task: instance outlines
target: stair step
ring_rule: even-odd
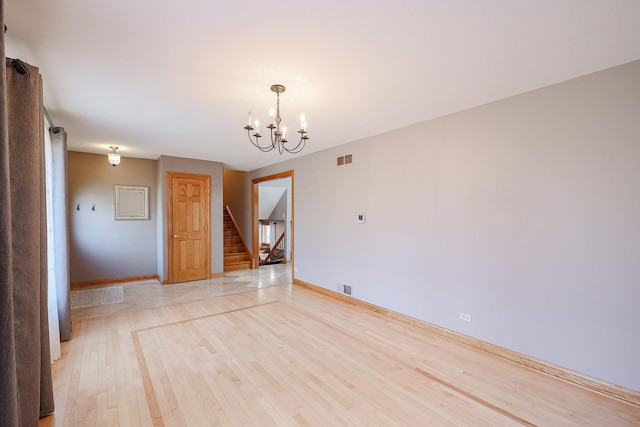
[[[245,252],[241,252],[237,253],[227,253],[223,254],[224,260],[227,261],[231,262],[245,260],[250,260],[251,256]]]
[[[242,243],[238,244],[225,244],[224,247],[224,254],[237,253],[245,253],[245,249],[244,245]]]
[[[243,252],[243,253],[224,254],[224,260],[225,264],[243,261],[251,261],[251,257],[247,254]]]
[[[252,261],[245,261],[243,262],[229,263],[225,263],[224,268],[224,272],[246,269],[250,269],[252,266]]]
[[[224,240],[224,248],[223,252],[224,256],[224,271],[231,271],[243,269],[249,269],[253,267],[253,260],[250,255],[246,250],[241,237],[233,222],[229,213],[225,207],[224,212],[223,232]]]

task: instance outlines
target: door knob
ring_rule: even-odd
[[[173,238],[179,238],[182,236],[175,234],[174,233]]]

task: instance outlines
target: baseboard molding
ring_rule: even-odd
[[[111,285],[125,283],[130,282],[150,280],[156,280],[160,281],[159,275],[146,275],[144,276],[135,276],[118,278],[104,279],[91,281],[79,282],[75,282],[70,284],[71,290],[77,290],[94,288],[103,287]]]
[[[534,370],[568,382],[581,387],[618,400],[628,404],[640,407],[640,393],[630,389],[610,383],[542,361],[532,357],[465,335],[452,331],[406,315],[329,290],[294,278],[292,283],[349,304],[372,311],[380,315],[398,320],[425,331],[477,349],[519,364]]]
[[[224,276],[225,272],[220,272],[216,273],[211,272],[209,275],[208,279],[212,279],[225,277]],[[165,285],[170,284],[174,284],[167,279],[161,281],[161,284]]]

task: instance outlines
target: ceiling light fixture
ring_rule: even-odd
[[[109,163],[114,167],[118,166],[120,164],[121,156],[120,154],[116,153],[116,150],[120,148],[116,146],[111,146],[108,148],[112,149],[112,152],[107,154]]]
[[[288,142],[286,138],[286,127],[281,125],[282,120],[280,116],[279,103],[279,94],[285,91],[285,86],[278,84],[271,85],[271,91],[276,93],[277,97],[276,111],[272,107],[270,110],[271,123],[266,127],[270,130],[271,136],[271,143],[266,145],[261,145],[258,138],[262,137],[259,131],[259,120],[254,121],[255,129],[252,125],[251,111],[249,111],[248,125],[243,128],[247,130],[249,139],[254,146],[264,152],[268,152],[277,148],[280,154],[286,151],[290,153],[298,153],[303,149],[308,139],[307,132],[307,122],[303,113],[300,117],[300,130],[296,131],[300,134],[300,139],[295,147],[290,148],[286,145]]]

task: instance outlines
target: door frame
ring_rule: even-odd
[[[291,218],[289,219],[291,222],[291,236],[290,240],[291,244],[291,264],[292,271],[295,271],[293,265],[295,261],[294,248],[295,248],[294,241],[294,219],[295,215],[294,190],[294,171],[291,170],[275,174],[252,179],[251,193],[252,207],[252,245],[253,267],[256,268],[259,266],[259,260],[258,258],[259,250],[259,184],[262,182],[291,177]]]
[[[167,211],[167,276],[168,278],[166,284],[170,284],[175,283],[175,273],[173,267],[173,198],[172,178],[201,179],[205,179],[205,223],[206,239],[205,238],[206,275],[205,280],[211,277],[211,206],[211,176],[207,175],[196,174],[177,172],[166,172],[166,189]]]

